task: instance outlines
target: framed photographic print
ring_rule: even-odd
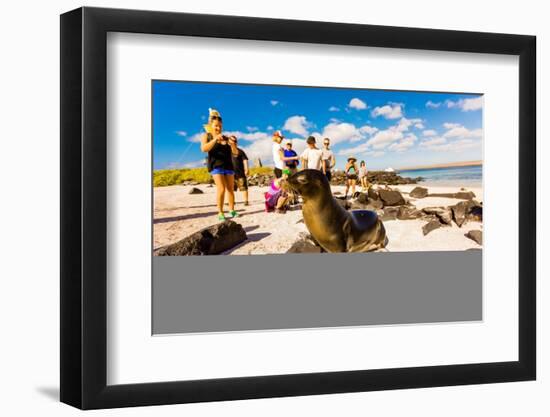
[[[536,376],[535,253],[536,242],[535,143],[535,37],[529,36],[244,17],[92,8],[82,8],[61,15],[61,402],[86,409],[532,380]]]

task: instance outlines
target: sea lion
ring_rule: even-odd
[[[328,252],[367,252],[377,250],[385,247],[387,242],[385,229],[376,212],[365,210],[359,210],[347,211],[336,201],[331,192],[330,185],[325,175],[320,170],[306,169],[291,175],[288,179],[288,185],[304,199],[302,208],[304,221],[313,238]]]

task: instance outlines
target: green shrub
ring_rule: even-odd
[[[153,187],[160,187],[180,184],[186,181],[193,181],[206,184],[212,182],[212,178],[205,167],[198,168],[169,169],[157,170],[153,171]],[[272,167],[254,167],[250,169],[250,175],[259,174],[272,174]]]

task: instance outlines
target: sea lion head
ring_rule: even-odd
[[[313,198],[320,195],[331,195],[329,182],[325,175],[321,171],[313,169],[304,169],[292,175],[288,178],[288,183],[291,188],[305,198]]]

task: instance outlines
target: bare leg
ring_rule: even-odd
[[[234,211],[234,203],[235,199],[234,190],[234,176],[232,175],[225,175],[225,187],[228,194],[228,201],[229,209],[230,211]]]
[[[218,214],[223,214],[223,208],[225,193],[225,189],[226,185],[225,184],[224,175],[218,174],[214,174],[213,176],[214,182],[216,186],[216,202],[218,210]]]
[[[277,201],[276,208],[279,209],[283,209],[286,204],[288,200],[288,197],[279,197]]]

